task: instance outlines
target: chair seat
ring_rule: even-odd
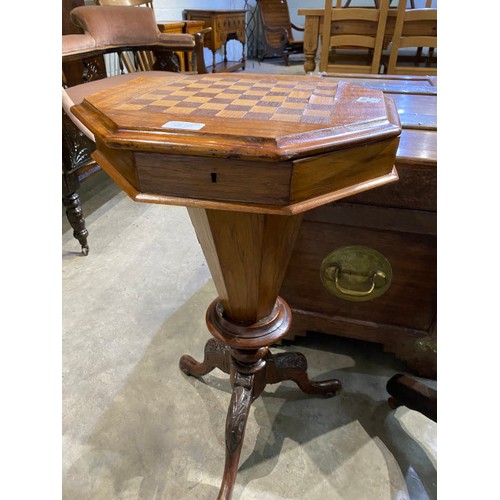
[[[81,84],[69,88],[63,89],[62,105],[64,110],[76,126],[91,140],[95,141],[93,134],[75,117],[71,111],[71,107],[81,103],[86,96],[108,89],[136,78],[142,78],[150,76],[164,76],[169,72],[161,71],[147,71],[143,72],[138,72],[123,74]]]

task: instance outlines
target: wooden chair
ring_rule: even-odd
[[[389,0],[379,0],[379,8],[345,7],[332,7],[332,0],[325,0],[325,12],[322,31],[322,44],[320,62],[320,71],[336,73],[379,73],[387,17],[389,5]],[[339,48],[346,49],[344,55],[337,52]],[[360,49],[365,51],[360,60]],[[348,60],[344,65],[340,60]]]
[[[71,10],[71,18],[74,24],[82,29],[83,33],[62,36],[63,87],[62,93],[62,197],[68,219],[73,229],[74,236],[80,243],[83,255],[87,255],[89,251],[87,239],[88,234],[79,196],[77,192],[82,181],[101,169],[90,156],[95,149],[94,135],[71,113],[72,106],[81,102],[87,95],[122,83],[128,80],[142,76],[146,73],[137,71],[130,72],[122,65],[120,75],[108,76],[102,55],[129,53],[133,55],[132,61],[140,51],[151,51],[154,57],[153,73],[161,74],[165,71],[178,71],[179,69],[174,59],[174,52],[187,50],[195,52],[197,73],[207,73],[203,56],[203,37],[206,29],[196,35],[186,34],[167,34],[159,32],[152,9],[139,9],[127,6],[82,6]],[[70,82],[64,73],[64,65],[74,61],[82,61],[83,74],[76,84]]]
[[[293,30],[304,32],[303,28],[297,26],[291,22],[288,5],[286,0],[256,0],[263,31],[263,50],[258,57],[261,61],[265,58],[276,57],[283,57],[285,65],[289,66],[289,55],[294,54],[303,53],[303,40],[294,39]]]
[[[142,51],[136,53],[135,63],[131,53],[123,52],[120,55],[122,62],[129,72],[136,71],[146,71],[152,69],[154,62],[152,52]],[[131,6],[144,7],[153,9],[153,0],[95,0],[96,5],[105,6]]]
[[[407,9],[406,2],[401,0],[399,4],[387,67],[387,74],[428,75],[437,75],[437,56],[434,55],[437,48],[437,8],[423,8]],[[401,49],[405,48],[417,48],[416,56],[410,58],[409,62],[404,65],[401,61]],[[423,46],[429,48],[429,52],[422,66],[422,50]],[[431,2],[428,0],[425,5],[430,6]],[[398,58],[400,62],[398,65]]]

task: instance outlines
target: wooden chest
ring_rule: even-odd
[[[397,154],[396,166],[399,176],[398,182],[309,211],[305,215],[280,294],[293,309],[293,323],[288,338],[314,331],[380,343],[385,350],[393,353],[419,375],[431,378],[436,378],[436,283],[437,127],[436,110],[437,88],[435,78],[422,77],[354,76],[341,79],[380,89],[396,101],[403,129]],[[334,251],[343,247],[360,246],[375,250],[386,258],[392,270],[392,281],[385,293],[373,299],[360,301],[332,294],[323,284],[320,271],[323,260]]]

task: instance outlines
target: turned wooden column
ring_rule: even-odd
[[[302,215],[286,216],[188,208],[189,215],[202,248],[227,319],[237,323],[253,323],[271,314],[276,302],[286,269],[299,229]]]

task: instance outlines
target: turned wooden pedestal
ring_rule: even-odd
[[[269,348],[286,335],[291,323],[291,311],[287,303],[278,295],[299,230],[303,213],[321,205],[395,181],[398,176],[393,166],[400,128],[395,107],[381,92],[330,81],[319,77],[293,77],[258,75],[171,75],[138,79],[116,88],[87,97],[73,112],[96,136],[97,150],[92,156],[134,201],[186,206],[219,294],[207,310],[206,323],[213,338],[207,341],[204,358],[200,363],[187,354],[180,358],[180,368],[186,374],[199,377],[217,367],[229,375],[233,390],[226,423],[226,457],[219,499],[230,499],[233,490],[250,406],[268,384],[292,379],[304,393],[333,397],[342,387],[337,379],[315,382],[308,380],[306,358],[298,353],[272,355]]]
[[[205,349],[205,359],[200,364],[186,354],[180,359],[181,370],[188,375],[202,376],[216,367],[229,374],[233,390],[226,423],[226,459],[219,499],[229,499],[233,489],[247,420],[251,403],[261,394],[266,385],[286,380],[294,380],[304,392],[334,396],[342,387],[337,379],[315,384],[309,381],[306,373],[307,363],[304,356],[298,353],[273,355],[268,348],[279,341],[288,331],[291,321],[291,311],[287,304],[278,294],[299,227],[302,216],[287,216],[245,213],[188,208],[190,217],[210,268],[219,296],[208,308],[206,319],[207,326],[214,339],[209,340]]]

